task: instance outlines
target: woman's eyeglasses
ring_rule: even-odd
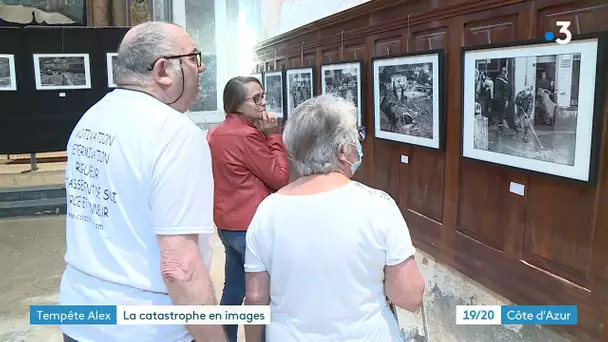
[[[257,105],[261,105],[262,101],[266,98],[266,94],[264,93],[260,94],[259,94],[252,97],[248,97],[244,99],[246,100],[250,100],[252,101]]]

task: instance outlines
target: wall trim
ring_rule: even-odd
[[[369,2],[319,20],[270,39],[260,42],[253,48],[256,52],[297,38],[312,33],[318,33],[320,29],[358,18],[390,8],[400,6],[409,2],[415,2],[416,0],[373,0]],[[519,3],[523,3],[528,0],[481,0],[474,2],[448,4],[421,14],[413,14],[409,16],[409,25],[411,26],[434,21],[443,20],[473,12],[483,11],[498,7],[508,6]],[[362,36],[380,33],[405,27],[408,23],[408,17],[404,16],[398,19],[378,25],[367,25],[358,29],[344,32],[344,41]],[[324,39],[317,39],[313,42],[308,43],[304,42],[304,49],[312,49],[322,45],[330,45],[340,43],[340,32]],[[266,57],[271,52],[260,55]],[[417,0],[421,1],[431,1],[429,0]],[[294,47],[294,51],[299,49]],[[288,49],[283,52],[287,53]]]

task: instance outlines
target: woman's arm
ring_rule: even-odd
[[[384,271],[385,273],[385,292],[390,301],[396,305],[411,312],[415,312],[419,310],[422,304],[425,287],[425,283],[413,255],[404,261],[394,266],[386,266]]]
[[[392,303],[411,312],[415,312],[419,310],[422,304],[425,287],[425,281],[420,272],[414,256],[415,254],[415,249],[412,243],[407,225],[399,208],[393,199],[386,195],[386,202],[382,203],[385,205],[382,211],[380,228],[384,229],[384,242],[386,250],[385,265],[384,271],[385,277],[385,294]]]
[[[269,290],[270,282],[269,274],[265,271],[260,272],[246,272],[246,288],[245,305],[268,305],[270,300]],[[245,336],[247,342],[262,342],[262,334],[264,325],[245,325]]]
[[[261,134],[250,134],[242,142],[243,146],[244,160],[245,165],[253,174],[264,182],[271,190],[276,191],[283,187],[289,183],[289,170],[286,151],[282,139],[282,135],[276,134],[266,137]]]

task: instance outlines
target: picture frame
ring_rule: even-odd
[[[278,71],[268,71],[263,74],[264,83],[265,87],[267,104],[267,111],[272,113],[279,118],[282,118],[284,122],[287,118],[285,110],[285,73],[283,69]]]
[[[327,63],[321,64],[320,74],[321,80],[321,94],[334,94],[352,102],[357,108],[357,122],[359,126],[363,126],[363,115],[364,101],[362,92],[364,79],[363,74],[364,64],[363,60],[356,60],[354,61],[344,61],[332,63]]]
[[[296,68],[285,69],[285,76],[286,85],[285,87],[286,107],[287,117],[291,114],[296,107],[305,101],[315,96],[316,91],[315,82],[315,69],[312,67],[300,67]]]
[[[462,48],[463,74],[462,99],[463,107],[461,149],[462,157],[592,184],[596,182],[603,121],[604,81],[607,47],[606,33],[576,36],[567,44],[536,40]],[[588,82],[581,82],[581,75],[585,75]]]
[[[15,61],[15,56],[12,54],[0,54],[0,91],[17,91],[17,83]]]
[[[91,78],[89,54],[74,54],[33,54],[34,70],[35,82],[37,90],[68,90],[91,89]]]
[[[375,137],[387,140],[439,150],[444,150],[445,120],[445,54],[443,49],[428,51],[376,57],[372,58],[372,77],[374,125]]]
[[[115,60],[118,54],[119,53],[106,53],[106,62],[107,78],[108,88],[116,88],[117,86],[114,79],[114,66]]]

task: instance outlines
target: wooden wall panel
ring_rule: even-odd
[[[328,47],[327,49],[323,49],[321,52],[322,56],[322,62],[325,63],[333,63],[338,62],[342,59],[339,58],[339,48],[335,47]]]
[[[373,165],[375,169],[380,169],[384,172],[375,172],[374,186],[385,191],[397,201],[399,201],[400,159],[400,145],[391,141],[383,140],[378,140],[374,142]],[[403,52],[403,43],[404,39],[403,32],[399,31],[391,31],[372,36],[373,46],[373,56],[383,56],[398,55]],[[368,81],[368,93],[366,97],[367,101],[370,105],[371,113],[368,113],[368,117],[367,122],[373,122],[373,99],[371,95],[373,92],[372,84],[373,86],[372,75],[370,71]]]
[[[415,213],[441,223],[443,215],[444,157],[444,153],[424,148],[414,147],[409,150],[409,162],[404,166],[410,168],[406,182],[409,189],[407,201],[404,206]],[[430,50],[443,49],[447,48],[449,27],[447,23],[439,21],[406,28],[406,34],[405,38],[406,44],[405,52],[421,52]]]
[[[375,0],[258,44],[256,50],[260,66],[283,68],[303,62],[317,65],[361,59],[365,61],[363,92],[363,117],[369,133],[364,146],[363,164],[354,179],[388,192],[398,203],[406,219],[416,246],[518,304],[576,304],[579,310],[579,325],[555,328],[574,334],[581,341],[608,340],[604,322],[608,322],[608,218],[608,121],[600,122],[604,129],[598,184],[594,188],[534,173],[461,158],[462,63],[461,47],[542,38],[546,31],[558,32],[555,20],[570,20],[573,34],[608,30],[608,3],[603,0]],[[445,152],[375,138],[373,116],[372,57],[444,49],[446,57],[446,141]],[[524,196],[508,191],[512,182],[524,185]],[[604,110],[608,116],[608,93]]]
[[[417,31],[412,34],[413,46],[413,51],[423,51],[441,49],[447,49],[447,36],[449,27],[440,27],[426,30]]]
[[[552,5],[547,1],[547,7],[539,11],[538,18],[538,32],[555,31],[555,21],[571,21],[570,31],[574,34],[578,34],[602,31],[606,30],[608,26],[608,20],[598,20],[598,18],[608,18],[608,3],[599,4],[595,3],[590,4],[578,3],[580,2],[561,5]]]
[[[308,67],[312,66],[316,66],[316,52],[313,53],[305,52],[304,51],[303,55],[294,56],[288,58],[288,67],[291,68]]]
[[[409,188],[409,193],[407,205],[408,209],[413,211],[438,222],[442,222],[444,159],[442,153],[428,149],[416,148],[410,149],[409,163],[409,177],[404,180]]]
[[[508,192],[510,184],[507,180],[507,176],[501,168],[487,165],[474,161],[463,160],[461,164],[461,183],[459,187],[460,197],[458,203],[458,217],[457,230],[501,252],[504,244],[501,224],[503,211],[503,201],[501,197]],[[509,42],[516,38],[516,31],[518,16],[511,15],[488,19],[467,21],[465,25],[464,40],[464,46]]]
[[[345,45],[343,55],[343,60],[356,60],[364,58],[366,55],[366,43],[364,38],[359,40],[358,38],[359,42],[350,42],[349,44]]]
[[[513,41],[516,37],[516,30],[517,16],[513,15],[514,16],[501,17],[479,22],[471,22],[466,25],[465,38],[465,45],[479,45]]]
[[[403,49],[402,43],[403,41],[403,34],[400,32],[391,32],[382,36],[385,38],[379,38],[375,39],[374,48],[374,56],[378,57],[383,56],[398,55],[402,53]]]
[[[523,248],[524,260],[550,272],[587,288],[588,270],[590,263],[594,207],[594,189],[566,184],[556,188],[555,183],[545,178],[539,178],[531,181],[528,190],[527,199],[528,203],[525,224],[525,231]]]

